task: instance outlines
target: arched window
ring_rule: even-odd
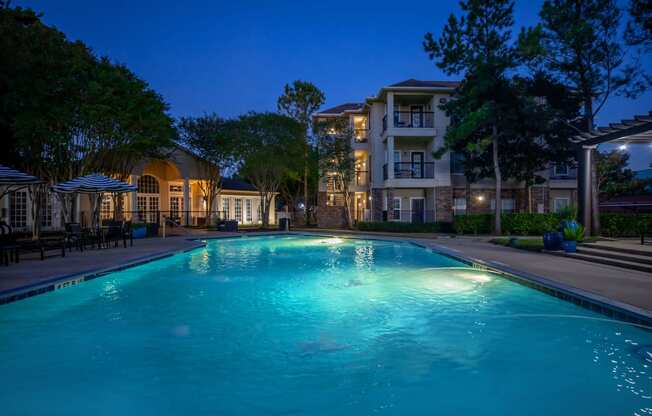
[[[137,185],[138,189],[138,193],[157,194],[159,193],[159,185],[158,180],[154,177],[150,175],[144,175],[138,179],[138,183]]]

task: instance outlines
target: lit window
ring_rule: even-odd
[[[245,202],[245,216],[246,222],[251,223],[253,219],[252,207],[252,203],[251,199],[246,199]]]
[[[183,191],[183,185],[174,184],[170,184],[169,187],[169,192],[174,193],[182,193]]]
[[[454,205],[453,207],[454,215],[462,215],[466,214],[466,198],[454,198]]]
[[[400,222],[401,216],[401,198],[394,198],[393,201],[393,217],[391,217],[395,220],[399,220]]]
[[[138,179],[138,193],[142,193],[157,194],[159,193],[159,185],[158,180],[154,177],[150,175],[144,175]]]
[[[239,221],[237,222],[242,222],[243,217],[242,214],[242,199],[235,199],[234,212],[235,216],[235,220]]]

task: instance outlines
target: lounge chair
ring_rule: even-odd
[[[73,246],[77,248],[79,251],[83,251],[85,247],[86,241],[86,236],[80,224],[78,223],[66,223],[65,226],[65,230],[64,241],[67,246],[69,251],[71,251]]]

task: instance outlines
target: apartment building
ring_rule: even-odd
[[[443,138],[450,120],[439,106],[449,100],[458,83],[453,81],[424,81],[411,79],[380,88],[377,94],[360,103],[346,103],[314,114],[315,123],[330,118],[346,118],[355,132],[352,145],[356,164],[356,178],[350,189],[354,190],[353,207],[353,218],[357,221],[445,222],[452,221],[454,215],[463,215],[469,213],[489,213],[495,210],[494,180],[488,178],[470,183],[464,175],[463,160],[459,155],[449,152],[437,160],[432,153],[443,146]],[[504,181],[502,195],[502,212],[524,212],[530,209],[534,212],[554,212],[576,200],[576,170],[569,166],[551,166],[540,174],[546,182],[528,189],[520,182]],[[334,227],[343,225],[343,197],[326,177],[320,182],[317,217],[320,226]]]

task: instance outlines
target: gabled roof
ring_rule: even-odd
[[[247,182],[239,180],[227,178],[222,178],[222,190],[241,191],[257,191],[257,188],[253,185]]]
[[[460,81],[440,81],[424,80],[408,79],[398,83],[392,84],[391,83],[390,87],[410,87],[421,88],[419,87],[428,88],[455,88],[460,85]]]
[[[345,112],[355,112],[359,111],[364,107],[364,103],[345,103],[319,112],[316,114],[321,115],[341,115]]]

